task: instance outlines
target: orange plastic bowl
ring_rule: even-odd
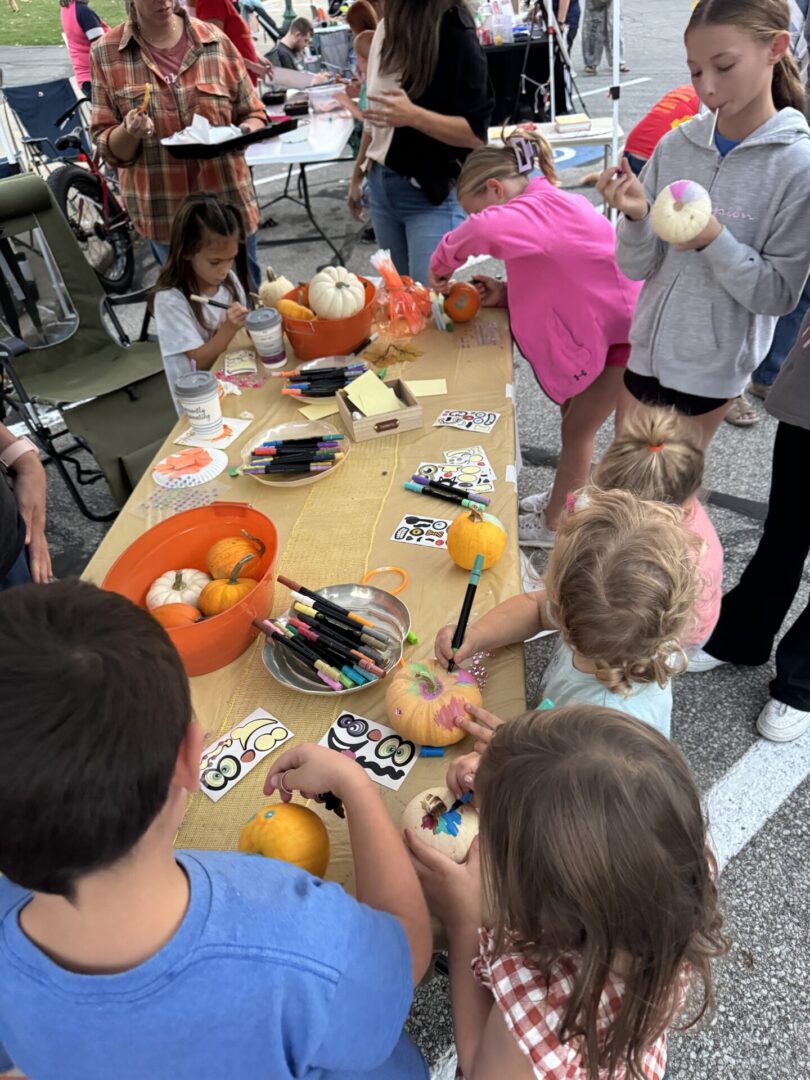
[[[350,354],[371,336],[372,307],[376,294],[376,288],[373,283],[358,275],[365,288],[365,306],[353,316],[341,319],[326,319],[308,320],[283,317],[283,325],[296,356],[302,360],[312,360],[328,356],[340,356]],[[308,286],[302,284],[283,297],[308,307]]]
[[[225,612],[191,625],[166,630],[180,654],[189,677],[205,674],[231,663],[244,652],[259,632],[252,624],[255,618],[266,618],[271,609],[275,580],[274,573],[278,547],[277,531],[270,518],[244,503],[217,502],[208,506],[176,514],[149,530],[131,544],[118,558],[104,579],[102,588],[122,594],[145,609],[148,589],[154,580],[169,570],[186,567],[206,569],[206,554],[214,542],[239,533],[242,529],[263,541],[266,548],[257,585],[244,599]]]

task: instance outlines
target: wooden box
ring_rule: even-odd
[[[357,412],[343,389],[337,391],[336,398],[339,414],[352,440],[358,442],[415,429],[421,429],[423,425],[423,411],[420,403],[402,379],[385,380],[386,385],[391,388],[406,408],[396,411],[355,419],[353,413]]]

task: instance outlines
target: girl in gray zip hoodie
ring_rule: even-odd
[[[768,350],[778,316],[794,310],[810,269],[810,130],[803,115],[804,93],[789,47],[789,14],[786,0],[700,0],[685,33],[693,85],[704,103],[713,111],[682,125],[664,137],[637,181],[627,168],[604,172],[598,186],[608,203],[623,211],[617,234],[617,262],[628,278],[645,281],[630,331],[631,352],[620,411],[634,400],[672,407],[696,419],[705,447],[725,414],[727,401],[742,393],[752,372]],[[694,180],[710,192],[714,213],[706,229],[690,245],[675,246],[662,241],[650,226],[649,207],[666,184],[682,179]]]

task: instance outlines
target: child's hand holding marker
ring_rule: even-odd
[[[645,188],[631,170],[627,158],[623,158],[619,167],[613,166],[602,172],[597,183],[597,190],[609,206],[623,213],[625,217],[633,221],[642,221],[649,212],[649,202]]]
[[[463,642],[457,649],[453,651],[452,642],[456,628],[455,624],[449,624],[439,631],[434,644],[434,652],[437,660],[446,670],[451,660],[457,665],[468,659],[476,653],[482,650],[483,646],[478,644],[474,626],[467,628]]]
[[[477,752],[471,752],[457,758],[449,765],[446,777],[447,786],[457,800],[466,793],[474,791],[475,776],[481,760],[481,754]]]

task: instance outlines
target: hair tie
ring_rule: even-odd
[[[659,452],[665,449],[666,445],[665,443],[661,443],[656,445],[647,444],[647,450],[654,453]]]

